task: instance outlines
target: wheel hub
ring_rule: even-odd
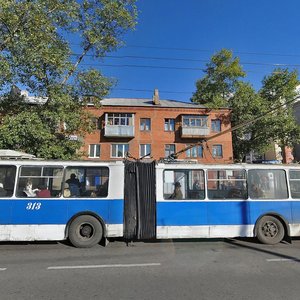
[[[277,235],[278,234],[278,230],[277,225],[273,222],[266,222],[263,227],[262,229],[264,233],[265,236],[269,237],[273,237]]]
[[[85,238],[90,238],[93,234],[93,227],[89,224],[82,224],[80,227],[80,235]]]

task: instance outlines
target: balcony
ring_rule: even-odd
[[[104,131],[104,136],[107,137],[134,137],[134,126],[130,125],[106,125]]]
[[[207,136],[210,134],[210,129],[208,125],[208,116],[204,115],[183,115],[182,118],[181,137],[184,138],[197,138]]]
[[[207,136],[210,134],[210,129],[209,127],[205,127],[187,126],[183,126],[181,129],[181,137],[184,138],[196,138],[200,137]]]
[[[116,137],[121,138],[134,137],[135,128],[134,125],[134,115],[131,113],[106,113],[105,115],[105,119],[104,136],[107,137]]]

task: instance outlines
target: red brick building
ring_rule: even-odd
[[[231,125],[229,119],[230,110],[225,108],[216,110],[210,110],[201,105],[183,102],[167,100],[159,100],[157,89],[152,99],[130,99],[114,98],[102,100],[102,105],[99,109],[91,106],[87,108],[93,116],[93,120],[96,130],[91,134],[87,134],[85,138],[85,145],[83,150],[87,153],[87,159],[112,160],[122,160],[128,151],[132,157],[139,158],[143,156],[159,159],[181,150],[190,145],[212,136],[220,132],[229,129]],[[188,150],[179,155],[178,159],[196,159],[200,162],[205,163],[231,163],[233,159],[232,140],[231,131],[209,141]]]

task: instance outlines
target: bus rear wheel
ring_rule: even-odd
[[[99,243],[103,236],[103,231],[101,223],[94,217],[89,215],[81,215],[72,221],[69,227],[69,233],[68,237],[72,245],[79,248],[87,248],[92,247]]]
[[[271,245],[279,243],[284,237],[285,233],[285,231],[284,227],[282,223],[278,218],[271,216],[263,216],[259,221],[257,225],[257,237],[260,242],[266,244],[271,244]]]

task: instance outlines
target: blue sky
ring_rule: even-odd
[[[231,49],[236,57],[238,56],[247,76],[244,80],[251,83],[256,90],[260,88],[263,77],[271,73],[276,64],[287,64],[290,69],[300,69],[300,27],[299,23],[300,1],[296,0],[195,0],[141,0],[137,2],[139,13],[138,22],[135,31],[126,34],[125,39],[126,46],[111,54],[100,63],[94,62],[102,71],[104,75],[117,78],[117,85],[109,96],[114,97],[137,98],[151,98],[155,87],[159,89],[161,99],[170,99],[182,101],[188,101],[195,90],[195,82],[204,75],[202,70],[213,54],[223,48]]]

